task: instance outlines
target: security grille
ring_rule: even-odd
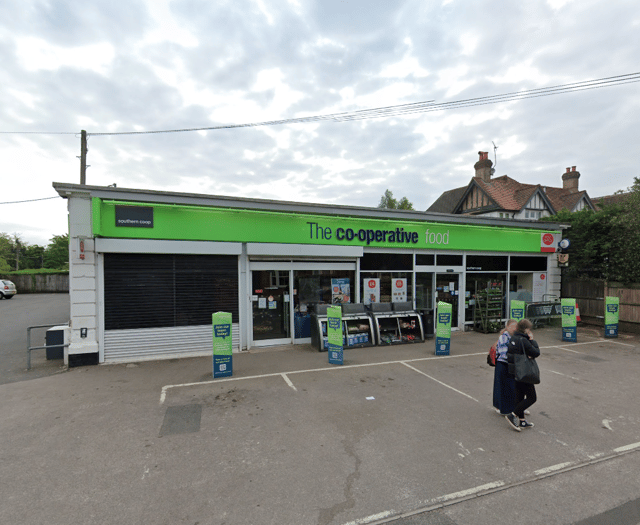
[[[218,311],[231,311],[234,323],[238,323],[238,256],[212,255],[104,254],[105,330],[114,330],[205,325],[211,325],[211,314]]]

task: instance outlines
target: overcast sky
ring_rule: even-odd
[[[443,0],[227,0],[121,0],[90,2],[59,0],[4,0],[0,5],[0,131],[114,132],[208,127],[332,113],[429,100],[440,103],[640,72],[640,6],[636,0],[599,1],[587,0]],[[417,210],[425,210],[443,191],[468,184],[480,150],[493,153],[492,140],[498,146],[496,176],[506,174],[521,182],[560,187],[564,168],[575,165],[581,174],[579,184],[592,198],[624,189],[639,175],[640,83],[603,89],[415,115],[348,122],[327,122],[185,133],[89,137],[87,184],[325,203],[375,207],[387,187],[399,198],[406,195]],[[1,202],[53,197],[52,181],[79,183],[80,135],[0,134]],[[38,202],[0,205],[0,232],[20,235],[27,243],[45,245],[52,236],[67,233],[66,201],[60,198]]]

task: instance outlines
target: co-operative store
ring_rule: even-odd
[[[217,311],[231,311],[234,352],[258,346],[309,343],[308,318],[318,304],[408,301],[418,310],[430,311],[439,300],[453,303],[453,330],[471,326],[475,291],[490,286],[503,290],[505,313],[510,299],[523,292],[533,301],[560,294],[560,273],[554,251],[560,235],[559,224],[344,206],[335,206],[54,183],[54,188],[68,201],[70,236],[70,363],[112,362],[205,354],[211,351],[211,313]]]

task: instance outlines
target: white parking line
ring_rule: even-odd
[[[345,525],[362,525],[371,523],[371,522],[385,518],[397,512],[393,510],[387,510],[389,511],[384,511],[367,517],[354,520],[344,524]]]
[[[399,361],[401,360],[362,364],[325,367],[321,368],[290,371],[286,373],[287,375],[305,373],[328,371],[335,371],[356,368],[377,366],[393,364],[404,364],[407,362],[412,362],[430,360],[436,360],[467,357],[472,356],[485,355],[485,352],[478,353],[443,356],[435,356]],[[160,406],[164,403],[167,393],[169,389],[185,387],[200,386],[231,381],[237,381],[247,379],[258,379],[262,378],[282,376],[284,373],[271,373],[258,375],[239,377],[234,377],[197,382],[169,385],[162,387],[160,398]]]
[[[636,449],[636,448],[640,448],[640,442],[636,443],[620,447],[614,449],[614,452],[625,452]]]
[[[435,503],[447,501],[454,499],[463,498],[484,491],[501,487],[505,485],[505,481],[496,481],[465,490],[453,493],[438,497],[431,501],[432,504]]]
[[[295,391],[297,391],[297,389],[285,373],[282,373],[281,375],[284,379],[287,384]]]
[[[573,462],[565,462],[548,467],[544,468],[534,471],[534,475],[538,476],[541,475],[560,470],[570,466],[573,465]]]
[[[561,373],[553,370],[551,370],[546,369],[544,370],[561,376],[576,380],[580,380],[578,378]]]
[[[414,367],[410,365],[403,361],[400,361],[400,363],[411,369],[444,386],[474,401],[479,403],[479,401],[471,396],[463,392],[458,390],[453,387],[442,382]]]

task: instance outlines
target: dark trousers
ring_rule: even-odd
[[[493,406],[498,409],[502,415],[513,413],[516,403],[515,388],[515,381],[514,376],[508,373],[508,366],[506,362],[497,361],[494,373],[493,402]]]
[[[524,411],[534,404],[537,400],[535,386],[532,384],[515,381],[516,401],[514,412],[520,419],[524,419]]]

